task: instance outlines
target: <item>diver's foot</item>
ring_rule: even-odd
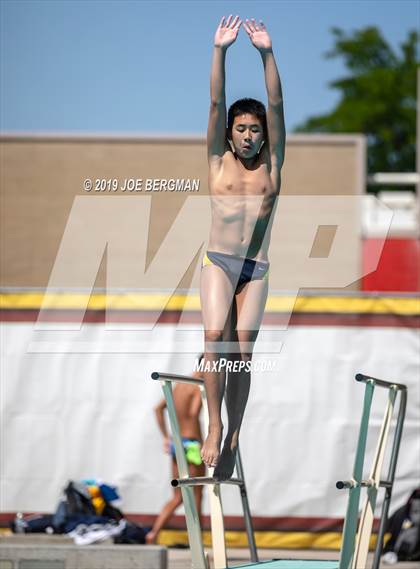
[[[237,446],[232,446],[230,442],[225,441],[217,466],[214,471],[213,477],[221,481],[231,479],[234,469],[236,460]]]
[[[146,535],[145,538],[146,544],[152,545],[150,544],[155,544],[157,539],[157,533],[153,531],[149,531]]]
[[[223,427],[218,428],[209,430],[208,436],[202,446],[201,453],[201,457],[203,461],[209,468],[217,465],[219,458],[220,452],[220,448],[222,436],[222,431]]]

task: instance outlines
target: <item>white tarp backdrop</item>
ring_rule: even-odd
[[[162,396],[160,383],[150,379],[151,372],[160,370],[189,375],[195,360],[195,354],[162,353],[170,350],[174,326],[167,324],[160,325],[158,353],[56,353],[28,353],[28,346],[34,339],[33,322],[2,322],[1,402],[2,406],[0,511],[6,511],[54,512],[61,492],[68,479],[99,478],[117,485],[123,500],[122,510],[126,513],[156,514],[170,494],[170,459],[164,452],[153,409]],[[269,358],[277,360],[275,371],[254,374],[240,439],[242,456],[252,512],[258,516],[344,517],[347,492],[335,490],[335,481],[351,477],[365,386],[353,380],[357,372],[408,384],[408,407],[394,489],[391,511],[403,503],[420,480],[420,336],[417,328],[321,326],[290,326],[282,337],[284,344],[280,353]],[[366,472],[370,466],[386,401],[385,390],[376,389],[367,451]],[[241,515],[241,502],[236,488],[223,487],[224,509],[226,515]],[[88,342],[104,343],[104,324],[83,324],[83,334]],[[265,338],[276,334],[275,326],[264,330]],[[202,340],[198,331],[197,342]],[[205,502],[204,513],[209,511]]]

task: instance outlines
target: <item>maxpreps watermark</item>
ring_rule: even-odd
[[[237,373],[244,372],[248,373],[274,371],[276,368],[276,360],[270,359],[257,359],[249,361],[237,360],[232,360],[222,357],[215,361],[196,358],[194,366],[194,372],[202,373],[207,372],[214,372],[219,373],[223,371]]]
[[[198,292],[201,270],[200,256],[204,253],[211,227],[212,205],[208,195],[184,194],[185,200],[174,209],[176,214],[160,240],[158,250],[149,260],[149,248],[151,221],[157,222],[157,216],[152,214],[152,191],[138,199],[138,194],[99,194],[102,199],[92,199],[92,192],[74,198],[34,328],[35,335],[27,350],[42,353],[146,353],[167,351],[173,353],[198,352],[202,346],[203,331],[201,319],[195,315],[200,309]],[[282,267],[270,274],[270,295],[266,309],[275,313],[277,324],[261,331],[254,353],[276,358],[301,288],[343,288],[375,270],[378,265],[386,237],[377,241],[373,256],[367,265],[357,262],[360,243],[359,222],[363,196],[289,196],[278,196],[278,212],[271,228],[270,258],[273,267]],[[90,297],[105,254],[106,256],[106,290],[100,297],[100,310],[104,310],[107,339],[100,336],[86,342],[85,312],[91,309]],[[237,211],[239,198],[245,210],[254,212],[257,221],[264,196],[227,195],[216,198],[226,211]],[[162,341],[162,327],[157,325],[164,310],[179,310],[175,326],[175,334],[167,345]],[[319,230],[326,226],[334,228],[333,237],[326,254],[312,254]],[[77,299],[77,308],[72,312],[73,316],[62,321],[51,317],[60,308],[63,294]],[[218,344],[217,353],[233,360],[229,367],[235,366],[237,348],[228,345],[222,351]],[[389,229],[393,212],[374,198],[385,216]],[[115,319],[127,308],[137,316],[132,321]],[[179,288],[190,268],[193,273],[186,290]],[[304,217],[306,223],[299,223],[301,211],[311,210],[311,216]],[[235,369],[246,369],[247,364],[238,362]],[[139,317],[147,309],[147,318]],[[229,303],[225,303],[226,317]],[[276,303],[270,305],[270,296]],[[247,322],[245,331],[251,330]]]

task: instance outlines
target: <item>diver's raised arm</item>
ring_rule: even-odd
[[[210,80],[210,106],[207,136],[207,148],[209,161],[213,158],[220,158],[223,154],[226,142],[226,112],[225,89],[225,58],[227,49],[236,39],[240,27],[242,23],[237,15],[233,20],[231,14],[226,21],[224,16],[221,20],[215,34]]]
[[[276,164],[280,169],[284,161],[285,141],[285,127],[283,105],[283,97],[281,83],[273,51],[271,38],[263,22],[257,24],[255,19],[249,20],[244,21],[244,27],[252,43],[260,53],[263,62],[268,103],[267,112],[267,125],[269,141],[268,140],[269,151],[272,159]]]

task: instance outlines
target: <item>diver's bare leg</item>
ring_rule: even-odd
[[[153,544],[157,542],[159,532],[162,528],[175,512],[178,507],[182,504],[182,496],[180,487],[173,488],[173,496],[163,507],[155,521],[151,530],[146,535],[145,539],[147,544]],[[172,478],[178,478],[179,476],[176,459],[172,457]]]
[[[207,437],[202,446],[201,455],[203,462],[210,467],[216,466],[219,459],[223,427],[221,416],[221,406],[223,399],[226,379],[224,370],[219,372],[218,365],[220,357],[226,357],[222,350],[223,332],[233,299],[233,288],[231,282],[221,268],[214,265],[204,266],[201,273],[200,292],[205,338],[204,366],[215,364],[217,369],[203,372],[209,415],[209,429]]]
[[[236,295],[237,317],[236,336],[233,332],[239,344],[239,352],[231,353],[232,362],[242,363],[241,371],[229,372],[228,376],[226,392],[228,419],[228,428],[219,462],[214,472],[214,476],[221,480],[229,479],[233,473],[240,429],[245,411],[250,389],[251,371],[246,368],[250,366],[254,346],[261,324],[268,292],[268,280],[256,280],[249,283]]]

